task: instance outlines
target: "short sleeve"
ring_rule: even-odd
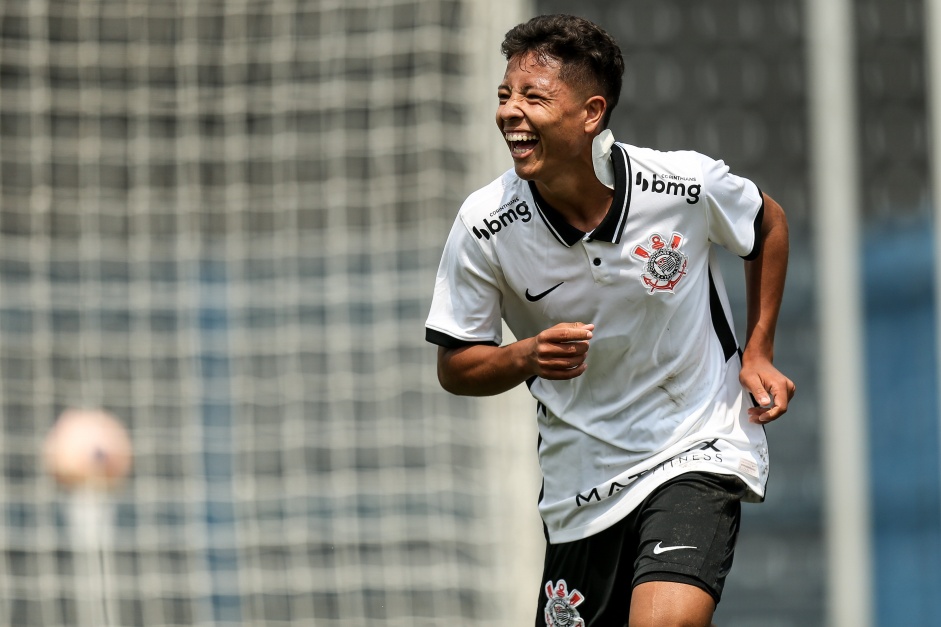
[[[470,344],[481,343],[499,345],[502,341],[502,319],[501,315],[502,295],[497,276],[479,246],[458,217],[453,226],[447,240],[438,269],[430,312],[426,322],[426,338],[429,342],[449,348]]]
[[[759,253],[761,222],[763,211],[763,197],[757,186],[749,180],[732,174],[727,165],[722,161],[702,156],[704,206],[709,227],[709,240],[746,259],[752,258]]]

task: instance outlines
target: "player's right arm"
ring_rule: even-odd
[[[483,396],[499,394],[508,390],[533,377],[539,377],[555,380],[567,380],[580,376],[587,367],[586,359],[594,324],[561,323],[543,331],[536,336],[501,346],[475,344],[453,348],[438,346],[437,369],[439,381],[444,389],[456,395]]]
[[[431,307],[426,324],[426,340],[438,346],[437,368],[439,381],[445,390],[458,395],[483,396],[502,393],[534,377],[558,380],[572,379],[584,373],[588,344],[595,326],[578,322],[560,323],[535,335],[504,345],[502,341],[502,307],[504,296],[511,289],[504,277],[493,239],[476,236],[465,221],[465,211],[470,212],[474,221],[480,212],[476,204],[483,195],[485,208],[495,204],[495,199],[479,193],[467,201],[449,233],[437,274]]]

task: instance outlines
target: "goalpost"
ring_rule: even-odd
[[[507,627],[530,624],[539,598],[545,542],[537,507],[541,476],[538,466],[535,402],[524,385],[498,396],[479,399],[475,404],[482,431],[489,440],[485,446],[488,461],[485,465],[492,473],[489,481],[491,508],[500,515],[492,517],[496,576],[500,578],[499,590],[503,590],[501,617]],[[497,88],[506,68],[506,62],[499,50],[506,31],[534,14],[531,0],[477,0],[470,3],[472,30],[478,34],[477,53],[470,58],[473,78],[467,82],[471,116],[467,139],[473,147],[473,152],[484,157],[470,164],[469,175],[471,188],[481,187],[512,166],[512,160],[494,122],[497,100]],[[503,334],[505,344],[514,340],[513,335],[504,323]]]
[[[864,387],[862,313],[859,237],[859,176],[857,154],[856,102],[852,4],[849,0],[807,0],[804,5],[806,11],[811,170],[816,262],[823,269],[841,267],[841,279],[817,291],[820,344],[818,351],[820,360],[825,482],[824,508],[827,546],[828,624],[834,627],[865,627],[872,624],[874,609],[872,579],[871,534],[867,456],[867,419]],[[828,236],[839,232],[841,246],[829,245]]]
[[[116,501],[107,591],[116,624],[154,627],[184,625],[428,625],[514,625],[531,613],[537,590],[522,582],[514,559],[527,560],[499,531],[512,527],[518,511],[535,511],[535,493],[528,492],[536,440],[500,428],[533,420],[527,403],[519,416],[506,396],[482,404],[444,394],[435,377],[434,348],[423,341],[423,326],[438,260],[450,224],[465,194],[486,180],[478,165],[492,165],[493,153],[473,140],[491,121],[467,95],[493,94],[497,76],[480,59],[498,58],[499,19],[511,20],[516,2],[494,2],[491,13],[470,0],[141,0],[113,1],[25,0],[0,4],[0,451],[5,474],[0,499],[0,623],[22,626],[78,625],[80,576],[63,497],[38,466],[39,443],[65,406],[103,407],[126,422],[134,444],[135,469]],[[513,599],[528,609],[508,611]]]

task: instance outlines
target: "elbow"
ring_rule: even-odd
[[[467,395],[461,384],[461,380],[451,362],[452,354],[448,349],[439,348],[437,363],[437,375],[439,383],[444,390],[455,395]]]
[[[444,390],[449,393],[458,396],[481,396],[485,394],[475,390],[473,386],[469,385],[461,378],[452,374],[444,372],[439,367],[438,374],[438,379],[439,383]]]
[[[500,369],[493,364],[494,352],[497,348],[478,344],[451,349],[439,348],[437,367],[438,380],[444,390],[454,395],[479,397],[499,394],[516,385],[518,381],[509,376],[500,374]]]
[[[458,387],[452,377],[440,363],[439,364],[437,370],[437,375],[440,386],[447,392],[457,395],[461,395]]]

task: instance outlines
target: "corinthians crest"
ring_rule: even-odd
[[[666,291],[673,292],[675,286],[686,273],[688,257],[678,249],[683,241],[683,235],[674,232],[667,243],[660,234],[654,234],[648,237],[650,249],[640,245],[636,246],[632,252],[634,256],[644,261],[644,271],[641,277],[643,282],[649,289],[651,294],[657,291]]]
[[[583,602],[584,598],[580,592],[576,590],[568,591],[566,582],[560,579],[554,586],[551,580],[546,582],[545,589],[548,599],[544,612],[547,627],[584,627],[584,622],[579,613],[575,608]]]

